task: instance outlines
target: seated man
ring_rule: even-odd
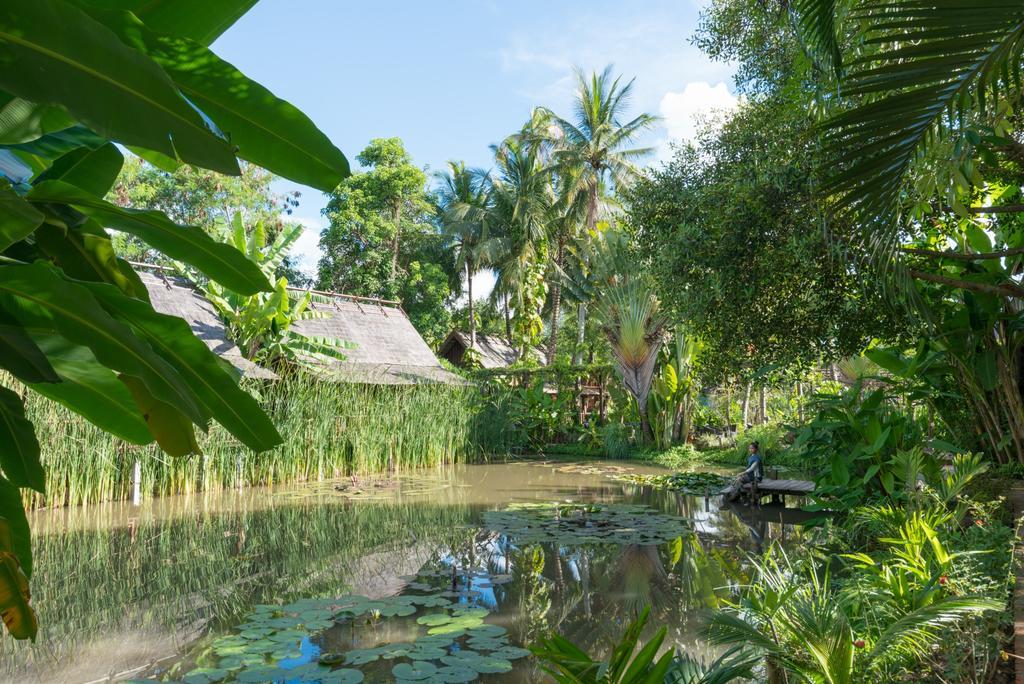
[[[764,473],[763,464],[763,460],[760,451],[759,442],[755,441],[749,445],[748,451],[747,468],[736,477],[730,489],[725,496],[725,500],[730,502],[738,498],[743,486],[752,482],[760,482],[763,478]]]

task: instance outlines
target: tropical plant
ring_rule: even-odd
[[[614,645],[608,659],[604,661],[597,661],[577,646],[557,634],[541,639],[531,649],[535,656],[544,661],[544,670],[560,684],[662,684],[672,665],[674,652],[671,648],[658,658],[657,654],[666,635],[666,628],[662,626],[647,643],[634,654],[651,610],[647,606],[627,627],[618,643]]]
[[[602,190],[616,191],[625,188],[639,173],[636,162],[651,153],[652,148],[629,148],[634,139],[657,122],[658,118],[645,112],[624,123],[623,117],[632,95],[633,80],[620,85],[621,75],[613,79],[611,64],[600,73],[594,72],[588,78],[582,70],[576,69],[577,85],[573,103],[573,115],[569,118],[562,118],[549,111],[545,111],[554,125],[543,132],[550,140],[552,165],[558,179],[563,210],[563,225],[557,232],[554,264],[557,271],[562,269],[566,244],[574,235],[578,221],[574,207],[579,196],[585,199],[585,236],[596,229]],[[556,283],[552,298],[552,328],[548,353],[549,362],[553,362],[556,352],[561,286]],[[581,300],[580,330],[585,330],[586,302]]]
[[[239,346],[247,359],[281,370],[286,364],[302,365],[328,358],[344,360],[343,348],[353,348],[350,343],[335,339],[303,335],[292,327],[296,322],[320,318],[324,315],[309,307],[315,298],[321,303],[329,304],[329,300],[308,290],[299,294],[289,287],[287,277],[277,277],[273,292],[243,295],[210,280],[202,286],[205,295],[227,323],[231,337]],[[264,225],[258,222],[247,236],[240,214],[235,214],[230,230],[226,230],[225,240],[258,265],[267,278],[272,280],[286,257],[289,249],[302,234],[302,224],[290,224],[281,229],[271,243],[267,245]]]
[[[763,560],[755,561],[756,577],[737,604],[730,609],[713,612],[705,631],[711,643],[725,645],[745,645],[765,656],[769,682],[785,681],[785,672],[791,673],[802,681],[847,684],[872,678],[886,681],[893,668],[920,660],[927,654],[929,641],[941,628],[958,623],[970,616],[1003,608],[1003,602],[988,598],[949,596],[884,622],[874,624],[876,631],[871,634],[855,634],[841,601],[836,600],[831,572],[812,563],[794,563],[782,551],[774,551]]]
[[[238,156],[293,180],[329,190],[348,174],[347,160],[303,114],[219,58],[206,47],[253,4],[242,0],[202,6],[128,1],[116,4],[42,0],[0,7],[0,156],[4,178],[0,186],[0,367],[31,391],[63,404],[131,444],[154,442],[173,456],[195,449],[194,424],[205,430],[213,418],[247,446],[261,452],[282,441],[257,404],[182,319],[155,313],[140,278],[113,250],[108,228],[122,231],[197,269],[210,279],[247,295],[272,289],[261,270],[232,247],[216,242],[200,229],[177,225],[158,212],[120,208],[104,200],[124,162],[118,143],[166,169],[183,162],[237,176]],[[9,631],[19,638],[36,634],[31,622],[21,620],[27,595],[24,579],[31,575],[31,541],[18,487],[43,490],[45,477],[32,424],[25,418],[23,398],[10,388],[0,388],[0,411],[4,433],[0,453],[0,515],[9,527],[1,610]]]
[[[656,448],[668,448],[673,442],[686,441],[692,426],[693,412],[699,386],[695,366],[701,345],[696,337],[677,330],[670,345],[670,355],[652,384],[652,401],[648,406],[649,419],[652,425]]]
[[[505,298],[506,316],[510,305],[514,312],[508,324],[513,341],[522,358],[534,347],[544,329],[541,314],[548,290],[545,274],[548,257],[547,228],[552,212],[554,197],[550,173],[545,167],[542,148],[528,123],[522,131],[492,148],[495,157],[496,171],[490,182],[490,193],[492,198],[493,226],[503,240],[504,247],[494,264],[497,274],[493,296]]]

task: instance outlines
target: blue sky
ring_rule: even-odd
[[[354,157],[372,137],[401,136],[417,164],[440,170],[448,159],[461,159],[474,166],[490,166],[488,146],[520,127],[534,106],[542,104],[568,115],[575,64],[589,71],[613,64],[619,73],[636,78],[633,110],[663,115],[663,123],[642,142],[658,149],[651,162],[668,155],[668,141],[692,135],[695,117],[706,111],[732,106],[730,65],[712,62],[690,44],[703,3],[695,0],[632,0],[628,2],[561,0],[504,2],[481,0],[342,2],[338,0],[262,0],[212,46],[219,55],[308,114],[355,165]],[[309,226],[300,248],[306,268],[315,264],[323,194],[283,182],[280,188],[303,191],[296,217]]]

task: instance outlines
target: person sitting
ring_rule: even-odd
[[[763,460],[760,450],[759,442],[753,441],[748,448],[747,468],[738,475],[726,495],[726,501],[730,502],[737,499],[744,485],[754,482],[759,482],[763,480],[764,473]]]

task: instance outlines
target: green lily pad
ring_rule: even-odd
[[[530,656],[531,652],[526,649],[514,646],[508,645],[491,653],[492,656],[502,658],[508,660],[514,660]]]
[[[326,673],[319,678],[320,684],[359,684],[364,681],[365,677],[364,673],[359,670],[353,669],[338,669]]]
[[[212,682],[218,682],[224,679],[229,674],[228,670],[220,668],[204,668],[195,669],[186,674],[182,680],[185,684],[208,684]]]
[[[445,613],[434,613],[421,616],[422,617],[417,618],[417,623],[422,625],[435,626],[447,624],[452,621],[452,617]]]
[[[279,679],[287,678],[287,671],[271,666],[263,666],[243,670],[235,675],[236,681],[248,684],[264,684],[275,681]]]
[[[429,662],[419,661],[411,663],[401,663],[392,667],[392,674],[397,680],[418,681],[426,680],[436,673],[438,668]]]
[[[438,669],[431,681],[446,684],[463,684],[475,681],[479,676],[477,672],[470,668],[455,666],[447,666]]]
[[[475,617],[458,617],[453,619],[448,623],[433,627],[428,630],[428,634],[432,635],[464,633],[478,626],[483,625],[483,619]]]
[[[498,625],[486,624],[479,625],[481,626],[473,627],[470,631],[471,638],[489,637],[494,638],[503,636],[507,634],[507,629]]]

